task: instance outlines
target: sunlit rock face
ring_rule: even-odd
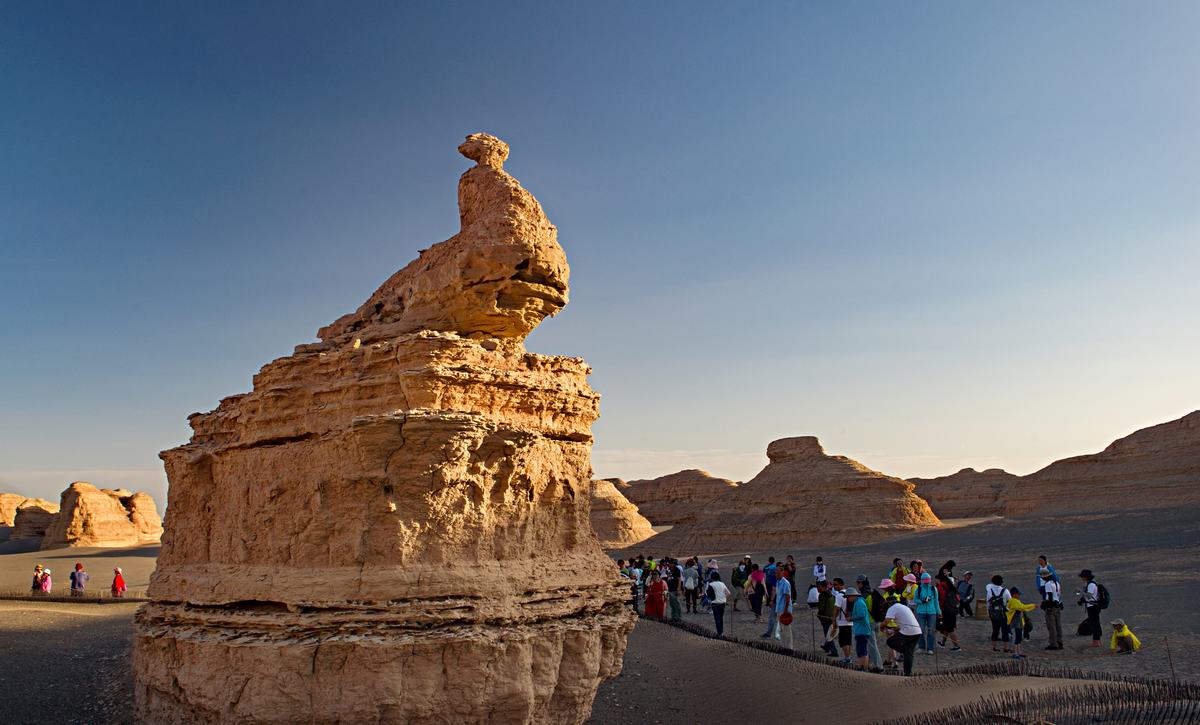
[[[162,522],[152,497],[142,492],[135,493],[125,489],[101,489],[87,482],[74,482],[62,493],[58,512],[47,526],[40,549],[50,549],[68,547],[129,547],[158,542],[163,532]]]
[[[509,147],[494,137],[476,133],[459,150],[477,163],[459,181],[461,233],[432,247],[386,281],[362,307],[319,331],[319,340],[267,365],[255,377],[252,392],[225,399],[212,413],[192,415],[192,440],[162,454],[171,485],[162,551],[136,624],[134,651],[137,717],[142,722],[577,723],[587,718],[598,684],[619,671],[632,616],[621,604],[627,592],[600,547],[588,520],[591,432],[600,397],[587,384],[588,367],[581,359],[528,354],[523,339],[540,321],[566,305],[568,272],[565,256],[538,202],[501,168]]]
[[[689,469],[652,479],[634,480],[617,484],[618,490],[628,499],[637,506],[640,512],[655,526],[679,524],[695,516],[717,497],[738,485],[735,481],[714,476],[705,471],[697,469]]]
[[[592,527],[603,547],[610,549],[623,548],[637,543],[654,535],[654,530],[650,522],[640,514],[639,509],[621,494],[617,486],[618,480],[605,479],[593,481],[591,485],[591,506],[590,519]]]

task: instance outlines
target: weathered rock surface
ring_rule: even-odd
[[[916,493],[927,501],[935,514],[942,519],[973,518],[1005,514],[1006,493],[1021,477],[996,468],[979,471],[972,468],[965,468],[952,475],[926,479],[920,478],[906,479],[916,486]]]
[[[43,537],[47,529],[51,524],[59,510],[58,504],[39,498],[23,498],[14,509],[9,540],[15,540],[39,538]]]
[[[69,547],[127,547],[158,542],[164,531],[152,497],[142,492],[134,493],[125,489],[101,489],[87,482],[73,482],[61,495],[58,513],[45,531],[41,549]]]
[[[649,520],[640,514],[638,507],[631,503],[618,489],[619,479],[592,480],[590,494],[591,508],[590,519],[592,527],[603,547],[611,549],[626,547],[647,539],[655,533]]]
[[[1006,492],[1006,515],[1118,512],[1130,509],[1167,508],[1200,504],[1200,411],[1195,411],[1179,419],[1139,430],[1112,443],[1101,452],[1063,459],[1023,478]]]
[[[24,496],[19,494],[4,493],[0,493],[0,526],[8,527],[12,527],[15,521],[16,510],[19,504],[28,499]]]
[[[628,498],[653,525],[674,525],[693,517],[719,496],[738,486],[737,482],[713,476],[704,470],[688,469],[657,478],[630,481],[617,487]]]
[[[912,483],[874,471],[846,457],[826,455],[815,436],[785,438],[770,443],[767,452],[770,463],[753,479],[721,494],[693,517],[654,537],[646,544],[661,554],[697,551],[711,552],[819,545],[835,545],[880,540],[940,524],[926,502],[914,493]]]
[[[598,414],[598,395],[587,385],[588,366],[580,359],[526,353],[523,336],[566,303],[568,268],[555,231],[536,200],[500,167],[509,149],[495,137],[474,134],[459,149],[478,163],[459,180],[461,233],[427,250],[384,283],[362,308],[319,331],[320,340],[266,366],[255,376],[253,392],[226,399],[211,413],[193,415],[191,442],[163,453],[170,483],[166,531],[146,604],[137,615],[133,651],[138,722],[575,723],[586,719],[599,682],[619,671],[631,618],[614,564],[605,557],[588,522],[591,426]]]

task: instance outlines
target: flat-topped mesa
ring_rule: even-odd
[[[321,340],[261,368],[251,392],[226,398],[210,413],[192,415],[192,440],[162,454],[170,483],[164,540],[145,604],[137,615],[133,655],[138,722],[162,722],[579,723],[586,719],[599,682],[618,672],[634,614],[623,604],[628,592],[590,529],[589,508],[591,426],[598,416],[598,396],[587,383],[588,365],[579,359],[526,353],[523,336],[566,304],[568,267],[554,230],[535,199],[500,168],[509,149],[501,140],[477,133],[459,151],[478,162],[458,184],[462,231],[392,276],[361,308],[320,331]]]
[[[393,275],[354,313],[348,314],[318,332],[321,341],[339,343],[354,337],[364,343],[420,330],[452,332],[472,338],[524,339],[545,317],[554,315],[567,304],[569,269],[554,226],[548,221],[538,201],[501,167],[509,149],[503,141],[487,134],[472,134],[459,148],[460,153],[478,163],[461,176],[458,191],[461,231],[453,237],[421,252],[418,258]]]
[[[820,457],[825,455],[825,451],[816,436],[800,436],[780,439],[772,442],[768,445],[767,452],[768,459],[773,462],[806,457]]]

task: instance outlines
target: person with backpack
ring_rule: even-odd
[[[713,571],[710,576],[710,580],[706,586],[705,592],[710,604],[714,618],[717,637],[723,637],[723,621],[725,608],[730,591],[722,580],[718,571]]]
[[[698,600],[701,581],[699,568],[695,563],[695,559],[690,559],[687,563],[687,567],[684,572],[683,585],[685,600],[686,613],[698,613]]]
[[[1026,633],[1025,619],[1027,612],[1032,611],[1038,606],[1033,603],[1022,603],[1020,588],[1012,587],[1009,591],[1010,596],[1006,606],[1006,614],[1009,626],[1013,633],[1013,659],[1021,659],[1025,657],[1021,652],[1021,644]]]
[[[1053,579],[1053,573],[1048,567],[1044,567],[1039,570],[1039,576],[1043,582],[1041,607],[1043,611],[1047,627],[1049,644],[1044,649],[1049,650],[1063,650],[1063,639],[1061,621],[1061,613],[1063,606],[1061,598],[1061,585]]]
[[[758,564],[751,564],[751,569],[749,577],[747,581],[747,598],[750,603],[751,608],[755,616],[755,623],[763,623],[762,610],[767,591],[765,583],[765,574],[760,568]]]
[[[819,582],[817,586],[818,594],[817,616],[822,628],[824,639],[821,649],[829,656],[837,656],[837,651],[833,641],[836,636],[835,620],[837,611],[836,597],[832,592],[828,582]]]
[[[873,590],[865,574],[859,574],[856,580],[867,614],[868,636],[867,645],[869,664],[869,671],[877,673],[883,672],[883,662],[876,635],[879,625],[885,617],[886,611],[882,595],[877,591]],[[857,622],[852,619],[852,626],[857,633],[860,629]]]
[[[1095,578],[1091,569],[1083,569],[1080,573],[1080,578],[1084,583],[1084,590],[1076,593],[1080,596],[1078,604],[1085,607],[1087,627],[1083,629],[1085,634],[1090,633],[1092,637],[1092,648],[1099,647],[1102,634],[1102,627],[1100,621],[1100,612],[1109,606],[1109,595],[1106,589]]]
[[[988,615],[992,625],[991,641],[993,651],[998,653],[997,642],[1003,642],[1003,649],[1004,653],[1010,653],[1010,630],[1007,613],[1009,600],[1012,596],[1003,585],[1004,581],[1002,575],[994,575],[985,589]]]

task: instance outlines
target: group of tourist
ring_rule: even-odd
[[[52,591],[52,571],[39,563],[35,566],[31,588],[31,595],[36,596],[49,596]],[[85,597],[86,585],[91,580],[82,563],[76,563],[74,569],[69,575],[71,597]],[[128,589],[120,567],[115,567],[113,580],[110,589],[111,596],[115,598],[122,598]]]
[[[820,623],[823,652],[872,673],[896,668],[911,675],[916,653],[935,654],[935,647],[963,650],[957,631],[959,617],[976,617],[974,575],[969,570],[957,578],[953,559],[945,562],[934,576],[921,561],[896,559],[875,588],[865,574],[859,574],[851,587],[840,577],[829,577],[826,563],[818,555],[812,567],[812,581],[804,598]],[[730,569],[727,584],[716,560],[641,557],[617,562],[622,576],[630,580],[631,604],[636,611],[643,600],[646,617],[681,621],[684,613],[711,612],[717,636],[723,636],[727,606],[736,611],[744,599],[757,622],[767,624],[761,638],[777,640],[784,649],[793,649],[792,625],[796,602],[800,598],[793,555],[779,561],[771,555],[762,566],[746,555]],[[987,617],[992,624],[992,650],[1023,659],[1022,647],[1034,629],[1032,611],[1041,608],[1048,636],[1047,651],[1063,650],[1062,624],[1063,586],[1057,572],[1044,554],[1037,559],[1033,588],[1026,594],[1017,586],[1005,586],[1003,575],[993,575],[984,590]],[[1076,633],[1092,638],[1092,647],[1099,647],[1103,631],[1099,614],[1111,604],[1108,592],[1089,569],[1080,572],[1081,587],[1076,593],[1078,603],[1086,614]],[[1131,653],[1140,648],[1140,642],[1122,619],[1113,619],[1110,649],[1116,653]]]

